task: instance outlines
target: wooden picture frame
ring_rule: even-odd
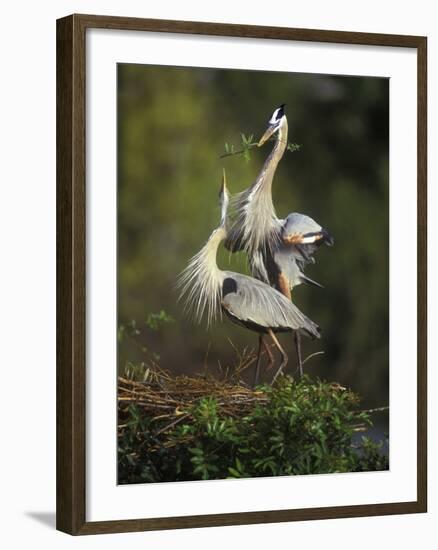
[[[57,529],[74,535],[278,522],[425,512],[427,508],[427,442],[426,438],[427,384],[426,368],[427,330],[426,294],[427,158],[427,41],[425,37],[225,24],[84,15],[71,15],[57,21]],[[86,122],[85,93],[86,58],[85,35],[89,28],[96,28],[236,37],[414,48],[417,52],[417,109],[418,131],[417,141],[418,245],[418,306],[417,479],[417,500],[407,502],[237,513],[90,522],[86,521],[86,358],[86,217],[85,166],[86,162],[85,129]]]

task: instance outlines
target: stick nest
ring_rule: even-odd
[[[218,379],[211,376],[188,376],[184,375],[174,376],[167,371],[156,366],[146,370],[143,381],[139,381],[120,376],[118,380],[118,390],[119,430],[126,428],[126,420],[129,416],[129,405],[135,405],[141,408],[142,412],[157,423],[157,435],[171,428],[184,419],[187,423],[192,420],[190,410],[200,399],[207,397],[214,398],[217,402],[218,412],[226,416],[237,417],[245,416],[258,404],[266,403],[268,398],[264,392],[259,389],[253,389],[236,382],[231,379]]]

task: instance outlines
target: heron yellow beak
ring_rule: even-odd
[[[278,128],[278,125],[274,125],[276,124],[272,125],[269,125],[269,126],[263,135],[260,139],[257,145],[260,147],[271,137]]]
[[[222,182],[221,185],[220,194],[227,192],[226,177],[225,168],[223,168]]]

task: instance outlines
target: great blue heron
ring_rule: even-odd
[[[303,283],[321,286],[304,274],[305,264],[314,263],[313,254],[322,243],[331,246],[334,242],[328,231],[307,215],[292,212],[284,219],[279,219],[276,214],[272,199],[272,184],[276,169],[287,147],[288,125],[283,104],[274,111],[268,123],[268,127],[257,145],[262,146],[272,135],[277,134],[276,142],[255,182],[246,190],[236,195],[233,201],[235,212],[235,218],[225,245],[232,252],[246,250],[252,274],[257,278],[269,284],[290,299],[292,290],[296,286]],[[299,333],[295,333],[296,346],[300,373],[303,373]]]
[[[213,231],[206,244],[190,261],[187,267],[178,278],[181,289],[181,297],[185,298],[187,308],[192,311],[196,319],[200,321],[206,311],[208,325],[222,312],[232,321],[260,334],[268,334],[281,354],[282,360],[273,380],[281,373],[288,361],[287,355],[274,333],[291,331],[303,333],[312,338],[320,338],[320,328],[303,314],[294,304],[281,293],[264,282],[243,274],[220,270],[216,262],[217,251],[221,242],[227,238],[227,211],[229,200],[224,173],[220,195],[221,217],[220,225]],[[272,366],[272,358],[270,354],[270,366]],[[258,362],[256,370],[260,367]]]

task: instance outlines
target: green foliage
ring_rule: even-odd
[[[362,437],[361,445],[359,447],[360,461],[364,471],[375,470],[387,470],[389,465],[387,456],[382,452],[383,442],[377,443],[373,442],[369,437]]]
[[[146,325],[153,330],[157,330],[166,325],[175,321],[172,316],[168,314],[165,310],[161,309],[159,313],[150,313],[147,318]]]
[[[351,443],[355,430],[372,426],[369,415],[359,410],[358,396],[336,384],[310,380],[307,376],[297,382],[284,375],[275,386],[260,386],[257,390],[266,393],[267,401],[264,405],[256,405],[250,413],[243,416],[227,416],[222,413],[218,400],[211,397],[203,397],[188,411],[180,411],[181,421],[174,421],[172,426],[158,428],[156,419],[142,415],[140,406],[130,405],[126,419],[119,432],[119,483],[255,477],[383,470],[388,469],[388,459],[381,446],[364,437],[359,445]]]
[[[293,152],[297,151],[301,149],[301,145],[300,144],[292,143],[289,142],[287,146],[287,151],[292,152]]]
[[[250,150],[253,148],[258,146],[258,142],[254,140],[254,133],[247,136],[243,133],[240,134],[241,142],[241,149],[236,151],[233,144],[230,144],[226,141],[224,145],[225,153],[220,156],[220,158],[224,158],[229,157],[235,155],[242,155],[246,162],[249,162],[251,159],[251,155]],[[294,143],[288,142],[287,147],[287,151],[294,152],[300,150],[301,145]],[[274,141],[271,137],[269,141]]]

